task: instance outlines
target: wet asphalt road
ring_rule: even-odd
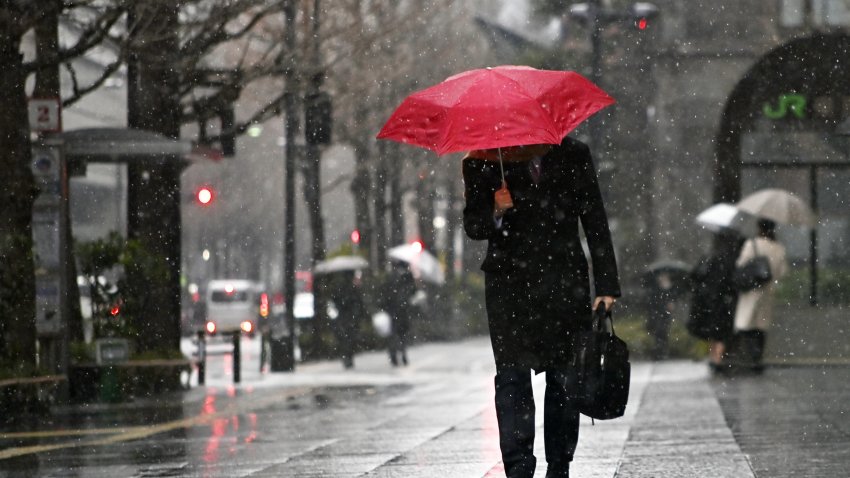
[[[303,364],[290,374],[259,373],[255,342],[243,342],[242,383],[234,387],[227,346],[212,347],[206,385],[172,396],[120,405],[95,405],[58,409],[51,422],[22,424],[0,432],[0,477],[404,477],[477,478],[502,477],[492,393],[493,368],[487,339],[418,346],[411,351],[411,366],[392,369],[383,353],[360,354],[354,370],[347,371],[337,362]],[[573,468],[575,477],[847,477],[850,466],[850,366],[772,368],[761,377],[711,378],[702,362],[634,363],[631,395],[626,417],[593,425],[583,418],[582,435]],[[539,478],[546,472],[540,431],[536,445]],[[542,399],[543,376],[535,378],[536,396]],[[542,403],[538,403],[538,430],[542,429]]]

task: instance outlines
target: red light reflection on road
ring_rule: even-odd
[[[227,422],[220,419],[215,419],[211,425],[211,436],[207,441],[203,458],[205,462],[217,462],[220,437],[225,433],[224,426]],[[216,408],[215,403],[216,399],[215,395],[208,395],[205,399],[202,411],[202,415],[212,415],[216,413]]]
[[[257,436],[258,436],[257,431],[257,417],[256,413],[250,413],[248,416],[248,420],[250,427],[250,433],[244,438],[245,443],[251,443],[256,440]]]
[[[254,442],[258,437],[258,417],[256,413],[249,413],[245,416],[233,415],[227,418],[214,418],[209,424],[210,435],[206,442],[203,457],[204,463],[215,464],[229,456],[236,455],[240,441],[249,444]],[[210,395],[205,398],[202,410],[202,415],[216,415],[216,396]],[[233,397],[236,391],[235,387],[229,387],[226,394]]]

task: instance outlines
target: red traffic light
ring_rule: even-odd
[[[648,22],[647,18],[643,17],[639,18],[638,18],[635,24],[638,30],[645,30],[648,26]]]
[[[356,229],[351,232],[350,237],[352,243],[355,244],[359,244],[361,239],[361,235],[359,230],[357,229]]]
[[[199,204],[206,206],[210,205],[214,199],[215,195],[213,188],[206,186],[199,188],[196,192],[196,198]]]

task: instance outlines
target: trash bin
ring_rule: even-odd
[[[294,346],[293,341],[291,336],[287,336],[277,337],[272,335],[270,339],[270,370],[273,372],[286,372],[293,371],[295,367]]]

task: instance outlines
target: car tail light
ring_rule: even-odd
[[[209,334],[214,334],[216,331],[216,325],[213,321],[208,321],[206,324],[206,329]]]
[[[253,331],[253,324],[249,321],[245,321],[241,323],[241,328],[245,333],[249,333]]]

